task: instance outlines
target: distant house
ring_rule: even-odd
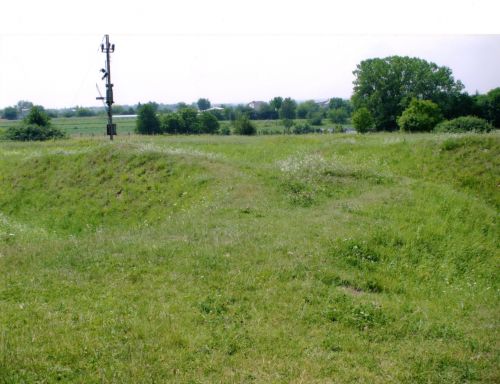
[[[248,102],[247,106],[255,110],[257,110],[267,102],[261,101],[253,101],[249,103]]]
[[[329,105],[330,99],[326,99],[328,100],[320,101],[316,101],[317,104],[322,108],[327,108]]]

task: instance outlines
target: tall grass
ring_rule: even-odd
[[[454,383],[498,381],[498,227],[500,138],[497,133],[486,135],[405,135],[401,134],[234,137],[158,137],[118,136],[113,143],[97,137],[46,143],[0,143],[0,383],[37,382],[253,382]]]

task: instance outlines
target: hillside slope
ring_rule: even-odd
[[[416,135],[382,134],[363,136],[335,135],[246,137],[117,137],[115,142],[75,139],[46,143],[0,143],[0,383],[35,382],[113,382],[384,383],[499,382],[498,365],[498,219],[500,172],[500,136],[495,133],[487,135]]]

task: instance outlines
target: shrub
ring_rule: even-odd
[[[309,115],[308,122],[312,125],[313,125],[317,126],[322,125],[322,120],[323,116],[321,112],[314,112]]]
[[[215,116],[212,113],[208,112],[204,112],[199,115],[199,120],[200,132],[203,133],[214,134],[218,131],[219,127],[219,122]]]
[[[435,132],[452,132],[456,133],[465,132],[479,132],[479,133],[491,131],[493,129],[492,125],[488,123],[485,119],[473,116],[463,116],[450,120],[444,121],[439,124],[435,127]]]
[[[338,124],[336,126],[335,124],[334,131],[336,133],[344,133],[345,130],[344,129],[342,125]]]
[[[429,100],[423,100],[413,99],[408,107],[397,120],[397,122],[401,130],[407,132],[431,132],[437,124],[443,119],[439,106],[435,103]]]
[[[221,125],[218,132],[220,136],[221,135],[230,135],[231,133],[231,131],[228,125],[224,124],[225,125]]]
[[[352,120],[354,127],[358,132],[363,133],[374,130],[375,126],[373,117],[370,111],[366,107],[362,107],[357,110],[353,113]]]
[[[328,117],[332,123],[343,124],[347,123],[348,113],[345,108],[339,108],[337,109],[333,109],[329,110],[328,115]]]
[[[307,123],[300,124],[300,123],[295,125],[292,131],[295,134],[304,134],[320,132],[318,128],[314,128],[306,122]]]
[[[6,139],[21,141],[43,141],[51,139],[60,139],[66,136],[64,132],[60,128],[49,126],[43,126],[32,124],[24,124],[22,125],[8,128],[5,134]]]
[[[293,125],[294,125],[294,121],[291,119],[282,119],[282,123],[285,128],[285,133],[290,133],[290,131]]]
[[[162,133],[175,134],[185,133],[184,124],[182,118],[178,113],[167,113],[161,117],[161,129]]]
[[[235,134],[244,135],[255,135],[256,133],[256,128],[254,124],[249,120],[248,116],[244,115],[241,115],[238,119],[234,121],[234,130]]]

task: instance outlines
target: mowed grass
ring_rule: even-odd
[[[163,137],[117,136],[112,144],[104,138],[78,138],[46,143],[0,143],[0,383],[62,382],[297,383],[491,383],[499,381],[498,222],[500,171],[500,136],[495,133],[487,135],[327,135],[242,137],[176,136]]]

